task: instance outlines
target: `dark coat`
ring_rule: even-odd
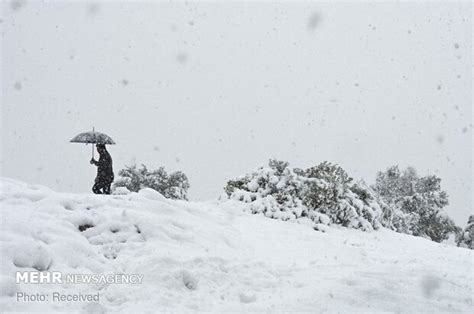
[[[113,182],[114,178],[114,175],[112,165],[112,159],[110,155],[107,151],[104,151],[100,156],[99,160],[93,162],[98,168],[97,176],[95,180],[97,182],[101,181],[102,182],[109,183]]]

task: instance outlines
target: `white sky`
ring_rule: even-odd
[[[338,163],[354,178],[373,182],[376,172],[394,164],[415,166],[420,175],[438,174],[450,197],[449,214],[463,227],[472,211],[472,3],[462,3],[284,3],[243,2],[217,3],[56,2],[2,1],[1,26],[2,36],[1,175],[46,185],[58,191],[89,192],[97,170],[89,164],[90,146],[68,143],[75,134],[95,128],[110,135],[118,144],[108,148],[114,160],[115,173],[133,160],[153,168],[164,166],[168,171],[183,170],[191,182],[190,198],[200,200],[213,198],[221,193],[226,181],[264,164],[272,157],[288,160],[293,166],[305,168],[326,160]]]

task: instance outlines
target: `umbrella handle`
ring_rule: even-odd
[[[92,159],[94,159],[94,143],[91,144],[92,148]],[[93,132],[95,132],[95,127],[93,127]]]

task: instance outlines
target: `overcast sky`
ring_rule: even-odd
[[[109,148],[116,172],[129,162],[143,163],[152,168],[163,166],[169,171],[183,170],[191,180],[190,199],[203,200],[218,197],[227,180],[251,171],[273,157],[289,161],[294,166],[305,168],[327,160],[340,164],[352,177],[372,183],[377,172],[394,164],[415,166],[420,175],[438,174],[450,197],[449,214],[463,227],[473,210],[472,191],[472,7],[471,3],[405,3],[353,4],[233,2],[225,4],[205,3],[63,2],[3,1],[0,27],[2,34],[1,175],[47,186],[58,191],[89,192],[97,169],[90,165],[90,146],[68,143],[72,137],[93,127],[111,136],[118,144]]]

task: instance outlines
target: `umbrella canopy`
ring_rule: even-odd
[[[99,144],[116,144],[113,139],[109,136],[103,133],[97,132],[96,132],[93,127],[93,130],[88,132],[81,133],[76,136],[72,139],[69,141],[74,143]],[[94,159],[94,148],[92,145],[92,159]]]
[[[94,131],[90,131],[88,132],[80,133],[72,139],[71,138],[70,142],[78,143],[82,143],[103,144],[116,144],[112,138],[106,134]]]

